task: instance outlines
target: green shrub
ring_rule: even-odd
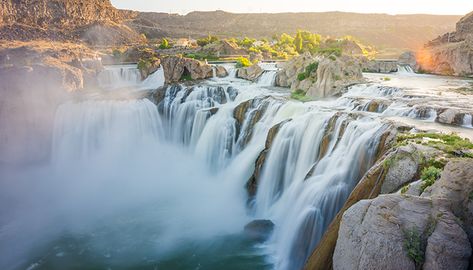
[[[330,55],[329,58],[330,60],[335,61],[337,60],[335,59],[337,59],[335,55]]]
[[[422,244],[422,239],[420,234],[417,229],[412,229],[410,230],[405,230],[404,233],[404,239],[405,237],[404,245],[407,251],[407,254],[410,259],[413,260],[416,266],[416,269],[420,269],[424,261],[424,252]]]
[[[440,178],[442,171],[442,170],[433,166],[430,166],[423,169],[421,175],[422,183],[420,188],[422,193],[427,187],[428,187],[434,184],[436,180]]]
[[[238,57],[237,60],[236,66],[237,68],[248,67],[252,65],[251,61],[248,59],[244,57]]]
[[[318,69],[319,62],[315,62],[310,64],[305,68],[305,71],[301,73],[299,73],[297,77],[299,81],[302,81],[310,77],[310,75]]]
[[[307,96],[306,97],[306,92],[300,89],[297,90],[291,93],[291,98],[297,100],[304,102],[311,101],[311,98]]]
[[[159,47],[159,49],[167,49],[171,48],[171,47],[168,40],[164,38],[163,38]]]

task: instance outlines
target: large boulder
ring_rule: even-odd
[[[362,82],[363,78],[361,66],[357,59],[353,57],[344,55],[340,56],[333,55],[317,55],[313,56],[309,53],[304,54],[295,58],[283,65],[281,71],[277,74],[276,83],[279,86],[286,87],[290,86],[292,91],[301,90],[305,92],[308,96],[315,98],[321,98],[338,95],[344,91],[349,86],[353,84]]]
[[[164,73],[166,83],[173,83],[181,81],[183,79],[189,79],[186,77],[190,77],[190,79],[195,80],[211,78],[213,74],[212,66],[206,63],[193,59],[176,56],[168,56],[161,59],[161,63]]]
[[[264,71],[259,65],[256,64],[249,67],[241,68],[238,69],[236,73],[236,77],[247,80],[251,81],[255,81],[262,75]]]
[[[374,199],[360,201],[346,211],[343,215],[339,230],[337,243],[333,257],[333,269],[421,269],[468,269],[471,253],[471,249],[473,222],[471,195],[473,191],[473,162],[468,159],[451,161],[445,167],[441,177],[431,188],[430,196],[421,197],[397,194],[382,195]]]

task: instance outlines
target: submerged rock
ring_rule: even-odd
[[[263,242],[268,239],[272,232],[274,228],[274,224],[272,221],[268,220],[255,220],[245,225],[244,230],[245,235],[250,239],[254,241],[261,242]]]
[[[216,76],[220,78],[228,76],[228,73],[226,69],[224,68],[226,67],[221,66],[217,66],[215,67],[216,71]]]

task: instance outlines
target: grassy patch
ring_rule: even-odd
[[[421,175],[422,183],[420,189],[421,189],[421,193],[428,187],[434,184],[436,180],[438,180],[440,178],[442,171],[442,169],[434,167],[435,166],[430,166],[423,169]]]
[[[299,81],[302,81],[310,77],[310,76],[313,72],[317,71],[319,63],[317,62],[316,62],[309,64],[305,69],[305,71],[301,73],[299,73],[297,77]]]
[[[303,90],[299,89],[291,93],[291,98],[297,100],[304,102],[311,101],[311,98],[307,96],[306,97],[306,93]]]
[[[457,155],[457,153],[466,150],[473,150],[473,143],[467,139],[464,139],[454,134],[430,133],[414,133],[412,134],[402,134],[398,135],[397,140],[397,145],[406,145],[410,141],[420,141],[424,145],[430,146],[437,149],[442,151],[451,155]],[[473,154],[466,152],[462,156],[473,158]]]
[[[392,79],[389,77],[384,77],[380,80],[386,81],[390,81]]]
[[[407,256],[415,263],[416,267],[416,269],[421,269],[424,259],[425,254],[423,249],[422,238],[420,234],[416,228],[413,229],[405,230],[404,231],[404,245],[407,251]]]

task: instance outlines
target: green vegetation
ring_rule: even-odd
[[[297,90],[291,93],[291,98],[297,100],[304,102],[311,101],[311,98],[305,95],[307,93],[300,89]]]
[[[433,147],[446,153],[450,155],[456,156],[461,155],[465,157],[473,158],[471,151],[465,151],[468,150],[473,150],[473,143],[454,134],[430,133],[413,133],[411,134],[402,134],[398,135],[397,140],[398,146],[402,145],[406,145],[408,141],[420,141],[422,145],[427,145]]]
[[[208,35],[208,37],[200,39],[197,40],[197,44],[202,47],[203,47],[209,44],[219,41],[219,40],[216,36]]]
[[[406,185],[401,188],[401,194],[405,194],[409,189],[409,184]]]
[[[141,58],[138,62],[137,67],[142,73],[148,73],[156,64],[160,60],[156,57],[151,57],[149,58]]]
[[[405,230],[404,231],[404,245],[407,251],[407,256],[415,263],[416,269],[421,269],[424,259],[425,254],[423,247],[422,238],[420,234],[416,228]]]
[[[305,71],[301,73],[299,73],[297,77],[299,81],[302,81],[310,77],[310,76],[313,72],[317,71],[319,63],[317,62],[316,62],[309,64],[305,69]]]
[[[386,81],[390,81],[392,79],[389,77],[384,77],[380,80]]]
[[[421,189],[421,193],[428,187],[434,184],[436,180],[438,180],[440,178],[442,171],[442,169],[434,167],[435,166],[430,166],[423,169],[421,175],[422,183],[420,189]]]
[[[252,64],[250,60],[244,57],[239,57],[237,60],[236,67],[239,68],[252,66]]]
[[[182,76],[180,80],[183,81],[191,81],[193,80],[190,74],[186,74],[182,75]]]
[[[160,44],[159,49],[168,49],[172,47],[169,43],[169,41],[167,39],[163,38]]]
[[[220,59],[220,58],[210,54],[202,53],[190,53],[182,55],[185,57],[194,59],[199,60],[204,60],[215,61]]]

